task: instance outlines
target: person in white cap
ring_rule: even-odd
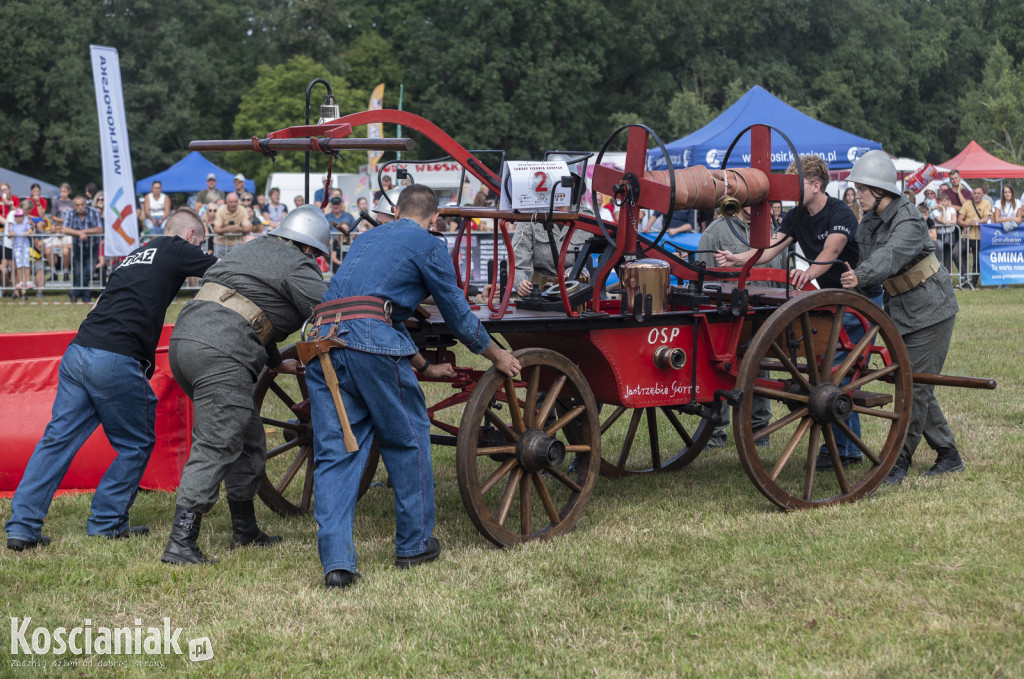
[[[233,181],[234,181],[235,193],[241,196],[245,191],[245,183],[246,179],[243,173],[239,173],[234,176]]]
[[[211,172],[206,177],[207,188],[201,191],[196,195],[195,202],[195,208],[198,213],[204,205],[215,205],[220,201],[225,200],[225,194],[217,188],[217,178],[215,174]]]

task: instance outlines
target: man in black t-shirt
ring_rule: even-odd
[[[196,212],[182,207],[167,219],[164,235],[131,252],[111,275],[109,283],[62,358],[52,418],[32,455],[11,502],[12,518],[6,523],[8,549],[20,551],[50,542],[41,532],[52,498],[80,447],[100,424],[117,454],[97,486],[86,528],[89,535],[122,538],[149,533],[145,526],[129,527],[128,514],[155,443],[155,414],[157,399],[148,382],[154,370],[155,354],[166,311],[187,276],[202,276],[217,259],[199,249],[206,233]]]
[[[817,280],[820,288],[843,288],[840,278],[843,272],[858,267],[859,253],[855,239],[858,222],[852,211],[841,201],[824,193],[829,180],[828,165],[818,156],[809,154],[801,156],[789,166],[786,173],[797,174],[796,162],[800,162],[803,173],[803,202],[785,215],[778,233],[773,236],[770,247],[763,252],[757,263],[767,262],[795,240],[800,246],[804,256],[812,260],[807,270],[794,269],[790,275],[791,284],[800,289],[813,280]],[[840,461],[844,467],[862,462],[861,451],[838,426],[832,425]],[[718,266],[740,266],[756,254],[756,249],[737,254],[721,251],[715,255]],[[850,343],[857,343],[863,337],[864,327],[854,314],[846,313],[843,318],[843,325]],[[816,464],[817,471],[832,470],[833,464],[827,446],[822,444]],[[882,291],[880,284],[862,292],[882,307]],[[845,422],[859,438],[860,434],[859,416],[854,412]],[[846,351],[836,351],[834,366],[839,364],[846,358]],[[817,263],[841,260],[838,264]]]
[[[771,247],[764,251],[758,263],[769,261],[795,240],[811,263],[806,270],[793,270],[790,276],[792,285],[802,289],[809,281],[816,280],[820,288],[841,288],[840,275],[847,270],[845,264],[821,264],[815,263],[840,260],[854,268],[859,264],[859,254],[854,237],[857,229],[857,217],[842,201],[827,195],[825,191],[829,180],[827,163],[818,156],[811,154],[799,157],[803,172],[803,203],[790,211],[784,216],[778,232],[772,238]],[[741,266],[757,251],[749,250],[742,253],[719,252],[715,257],[719,266]],[[795,160],[786,171],[791,174],[796,174]],[[873,298],[881,294],[880,286],[868,296]]]

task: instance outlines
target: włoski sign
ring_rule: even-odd
[[[571,188],[561,186],[561,178],[571,176],[566,163],[562,161],[506,161],[502,168],[500,209],[506,210],[535,211],[547,210],[551,205],[551,198],[554,193],[554,208],[570,206]]]

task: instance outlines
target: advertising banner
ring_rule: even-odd
[[[1006,232],[998,224],[981,224],[980,263],[982,285],[1024,284],[1024,229],[1018,229]]]
[[[126,255],[138,246],[139,231],[135,203],[134,183],[130,156],[128,133],[125,116],[119,57],[116,49],[109,47],[90,45],[90,50],[99,122],[103,171],[103,188],[106,200],[103,214],[104,226],[104,256],[115,257]]]
[[[383,105],[384,83],[380,83],[372,91],[368,106],[368,110],[381,110]],[[383,137],[383,125],[380,123],[372,123],[367,125],[367,139],[379,139]],[[375,171],[375,167],[380,158],[383,153],[382,151],[368,151],[368,157],[369,173],[372,175]]]

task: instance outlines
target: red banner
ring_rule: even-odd
[[[11,497],[21,478],[28,460],[51,418],[57,388],[59,363],[76,331],[0,335],[0,429],[2,433],[4,453],[0,458],[0,497]],[[156,445],[140,484],[143,489],[171,491],[176,489],[191,446],[192,404],[174,380],[168,364],[168,346],[172,325],[165,325],[156,354],[156,367],[150,383],[159,401],[156,412]],[[100,427],[85,443],[70,466],[58,493],[93,491],[116,454]]]

